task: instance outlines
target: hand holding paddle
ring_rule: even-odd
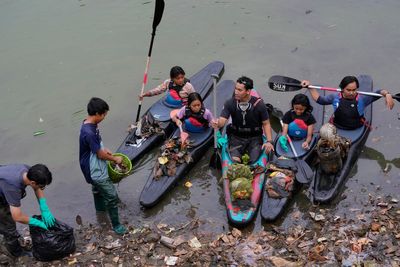
[[[182,123],[181,122],[178,126],[180,130],[181,147],[182,148],[183,148],[185,144],[185,143],[189,136],[189,134],[183,131],[182,127]]]
[[[298,182],[303,183],[309,183],[311,180],[313,176],[313,172],[309,165],[303,160],[299,159],[298,156],[297,152],[295,148],[289,135],[286,135],[287,140],[295,157],[293,159],[295,160],[298,170],[296,174],[296,178]],[[271,104],[267,104],[267,108],[271,113],[274,116],[279,119],[282,127],[283,127],[283,123],[282,119],[284,115],[282,111],[277,108],[273,107]]]
[[[211,158],[209,166],[213,168],[221,169],[221,157],[218,152],[217,144],[218,140],[217,133],[219,131],[218,127],[215,127],[215,121],[212,122],[213,125],[214,131],[214,152]],[[217,86],[217,81],[220,77],[216,74],[210,74],[213,79],[213,112],[214,118],[217,118],[217,102],[216,104],[217,98],[216,90]]]
[[[275,75],[270,78],[268,82],[269,88],[275,91],[286,92],[293,91],[297,91],[303,88],[332,91],[341,92],[343,90],[339,88],[335,88],[319,86],[310,85],[308,81],[304,81],[300,82],[300,81],[293,78]],[[367,95],[375,97],[382,97],[383,95],[381,94],[370,92],[357,91],[357,93],[363,95]],[[391,97],[391,99],[395,99],[400,102],[400,93],[394,94],[396,95],[385,94],[386,100]]]
[[[298,168],[298,172],[296,174],[296,179],[301,183],[309,183],[311,180],[313,176],[313,172],[309,165],[303,160],[298,159],[298,154],[289,135],[287,133],[286,137],[290,146],[291,149],[295,157],[294,159]],[[283,127],[283,122],[280,118],[280,122]]]
[[[368,94],[365,92],[355,91],[355,92],[366,95],[374,96],[385,97],[385,99],[386,105],[389,110],[393,109],[394,105],[394,103],[392,95],[386,90],[382,89],[380,94],[376,93],[372,93],[368,92]],[[316,91],[315,86],[310,85],[310,83],[308,80],[304,80],[300,82],[303,88],[307,88],[311,90],[311,94],[316,102],[317,98],[318,100],[319,95]],[[339,90],[339,92],[343,92],[342,91],[346,92],[346,88],[343,90],[338,88],[335,90]],[[370,95],[373,94],[375,95]]]
[[[188,138],[189,136],[189,134],[183,131],[182,126],[182,121],[177,117],[179,110],[180,109],[175,109],[170,112],[170,117],[175,124],[179,127],[180,131],[180,137],[182,146]]]

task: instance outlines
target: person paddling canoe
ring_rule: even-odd
[[[357,91],[359,87],[359,82],[357,78],[353,76],[347,76],[342,79],[339,86],[342,90],[342,92],[325,96],[320,96],[317,90],[309,88],[312,97],[318,104],[325,105],[332,104],[334,109],[333,124],[339,128],[349,130],[356,129],[364,125],[364,108],[380,98],[371,96],[358,94]],[[385,99],[387,107],[391,110],[395,104],[390,93],[385,89],[375,91],[375,92],[382,95]],[[310,85],[310,81],[304,80],[300,84],[306,88]]]
[[[262,150],[264,150],[268,153],[272,150],[274,150],[272,143],[272,132],[267,108],[262,99],[251,95],[251,90],[253,87],[253,80],[247,77],[243,76],[237,79],[235,87],[235,92],[233,97],[225,102],[223,109],[219,118],[212,122],[212,127],[219,129],[225,125],[230,116],[232,117],[232,124],[228,127],[229,143],[231,150],[232,161],[241,162],[241,156],[247,151],[250,157],[250,162],[255,162],[258,158]],[[267,140],[264,144],[262,137],[264,131]]]
[[[139,96],[141,100],[145,97],[149,97],[161,94],[167,91],[166,103],[174,107],[179,108],[187,104],[187,98],[189,94],[195,92],[194,88],[188,79],[185,78],[185,73],[181,66],[173,66],[170,71],[170,79],[165,80],[162,84],[155,88],[146,92]]]

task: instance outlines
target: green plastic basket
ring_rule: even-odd
[[[117,156],[121,156],[123,159],[123,163],[127,165],[128,167],[128,171],[124,173],[121,173],[116,171],[111,167],[111,163],[109,161],[108,164],[108,172],[110,179],[114,182],[112,183],[117,183],[121,181],[124,177],[128,176],[132,170],[132,164],[129,158],[125,155],[121,153],[115,153],[112,155]]]

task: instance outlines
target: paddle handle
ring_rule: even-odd
[[[323,90],[330,91],[342,92],[342,89],[338,88],[325,87],[319,86],[309,85],[308,88],[313,89]],[[358,94],[371,96],[376,97],[382,97],[382,95],[377,93],[371,92],[357,91]]]
[[[296,91],[300,89],[305,88],[301,85],[301,81],[288,77],[276,75],[274,75],[269,79],[268,84],[271,89],[275,91],[285,92],[290,91]],[[308,85],[307,88],[312,89],[331,91],[338,92],[342,92],[342,89],[338,88],[326,87],[322,86]],[[371,92],[357,91],[358,94],[371,96],[374,97],[382,97],[382,95],[377,93]],[[400,101],[400,94],[396,94],[391,96],[393,97],[393,98]]]
[[[141,91],[140,95],[143,95],[145,86],[147,84],[148,70],[149,69],[151,53],[154,36],[155,35],[152,35],[151,46],[150,45],[149,55],[147,58],[147,60],[144,74],[142,84]],[[136,122],[140,121],[139,120],[141,109],[142,104],[143,100],[141,99],[140,98],[139,102],[137,114],[136,118]]]
[[[289,135],[287,135],[287,138],[293,153],[296,158],[298,158],[298,155],[296,150],[291,139]]]
[[[329,91],[342,92],[342,89],[338,88],[327,87],[321,86],[310,85],[306,88],[312,89],[323,90]],[[382,97],[382,95],[377,93],[371,92],[358,91],[356,92],[362,95],[366,95],[376,97]],[[294,83],[282,83],[283,85],[300,88],[302,88],[304,87],[300,84]],[[276,87],[280,84],[276,84],[275,87]],[[276,89],[274,90],[280,90],[278,89],[274,88]],[[282,90],[285,89],[284,87]]]
[[[164,8],[165,5],[164,0],[156,0],[152,28],[151,38],[146,65],[144,73],[141,91],[140,95],[143,95],[145,86],[147,83],[148,73],[150,62],[151,55],[153,47],[154,39],[156,31],[156,29],[160,22],[163,14]],[[139,121],[142,103],[142,98],[141,100],[140,98],[137,112],[136,121],[137,122]]]
[[[182,125],[181,124],[177,127],[179,127],[181,134],[183,132]]]
[[[214,117],[217,118],[216,115],[217,117],[217,92],[216,94],[217,81],[219,78],[220,77],[216,74],[211,74],[211,76],[213,79],[213,109]],[[214,147],[216,150],[217,146],[217,129],[214,129]]]

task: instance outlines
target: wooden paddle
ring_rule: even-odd
[[[217,144],[218,141],[217,134],[218,129],[214,129],[214,152],[210,160],[209,166],[216,169],[221,169],[222,167],[221,155],[219,154]],[[212,74],[211,76],[213,79],[213,108],[214,118],[217,118],[218,114],[217,113],[217,105],[216,101],[217,101],[216,91],[217,81],[220,77],[216,74]]]
[[[147,76],[150,63],[150,61],[152,50],[154,40],[156,29],[160,22],[163,14],[164,8],[165,5],[164,0],[156,0],[155,9],[152,27],[152,34],[147,60],[144,75],[142,84],[141,93],[140,95],[143,95],[145,86],[147,82]],[[140,121],[139,120],[141,109],[142,103],[142,99],[139,99],[139,103],[137,113],[136,122]]]
[[[285,92],[296,91],[297,91],[303,88],[300,81],[293,78],[283,76],[275,75],[268,80],[268,84],[269,88],[275,91]],[[319,86],[309,85],[308,88],[313,89],[332,91],[341,92],[342,90],[343,89],[337,88],[335,88]],[[376,97],[382,97],[382,95],[377,93],[360,91],[356,92],[362,95],[366,95]],[[393,99],[395,99],[400,102],[400,93],[398,93],[392,96]]]
[[[295,148],[289,135],[286,135],[288,141],[290,145],[292,151],[295,157],[293,159],[295,160],[296,164],[298,170],[296,174],[296,180],[300,183],[301,183],[305,184],[310,182],[313,176],[313,172],[309,165],[303,160],[298,158],[298,154]],[[281,125],[283,128],[283,123],[282,119],[284,115],[282,111],[279,109],[268,103],[269,104],[266,104],[268,110],[271,114],[273,116],[279,119]]]

